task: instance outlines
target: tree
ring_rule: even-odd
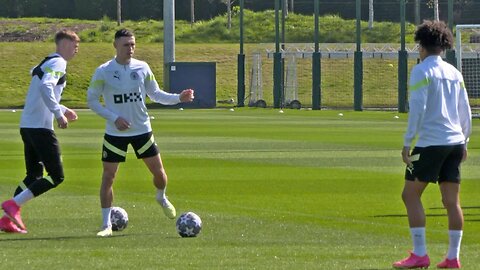
[[[195,10],[194,6],[195,6],[194,0],[191,0],[190,3],[190,13],[191,23],[192,27],[195,22]]]
[[[117,0],[117,25],[120,26],[122,21],[121,18],[121,0]]]
[[[415,7],[415,19],[414,21],[416,25],[419,25],[420,23],[420,0],[415,0],[414,9]]]
[[[234,2],[234,0],[221,0],[221,2],[225,4],[227,7],[227,28],[230,29],[231,29],[232,10],[232,5]]]
[[[369,0],[369,17],[368,28],[371,29],[373,28],[374,15],[374,11],[373,0]]]
[[[430,7],[428,8],[433,8],[434,16],[434,20],[437,21],[439,20],[439,4],[438,0],[429,0],[427,4]]]

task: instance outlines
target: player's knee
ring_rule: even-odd
[[[446,209],[450,209],[459,207],[459,201],[455,198],[442,198],[442,202],[444,206]]]
[[[116,176],[116,172],[114,171],[105,170],[103,173],[102,178],[103,181],[106,182],[113,183],[113,179],[114,180]]]
[[[52,187],[56,187],[62,183],[65,177],[64,178],[63,174],[52,174],[46,177],[45,178],[54,186]]]
[[[62,174],[58,175],[52,175],[51,177],[54,187],[56,187],[61,184],[64,180],[64,175]]]

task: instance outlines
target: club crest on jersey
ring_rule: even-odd
[[[130,76],[131,80],[138,80],[139,78],[138,74],[135,72],[131,72]]]
[[[131,93],[129,93],[113,95],[115,104],[120,104],[124,103],[133,102],[142,101],[142,97],[141,93],[135,92]]]

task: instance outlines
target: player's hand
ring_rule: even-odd
[[[67,119],[69,122],[74,121],[76,121],[78,118],[78,116],[74,110],[67,108],[66,109],[66,110],[64,114],[64,115]]]
[[[413,165],[410,159],[410,147],[406,146],[404,146],[402,150],[402,156],[403,162],[409,166],[413,166]]]
[[[123,131],[130,128],[131,124],[125,119],[121,117],[119,117],[115,120],[115,124],[118,130]]]
[[[183,102],[189,102],[193,101],[194,97],[194,90],[192,89],[184,89],[180,94],[180,101]]]
[[[64,129],[68,127],[68,120],[63,114],[62,116],[56,119],[57,120],[57,124],[59,128]]]
[[[467,148],[465,147],[464,146],[463,153],[463,154],[461,162],[462,162],[466,161],[468,154]]]

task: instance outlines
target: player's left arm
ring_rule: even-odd
[[[162,90],[159,86],[157,82],[153,73],[148,65],[146,63],[145,70],[145,75],[144,84],[146,92],[150,99],[155,102],[160,103],[166,105],[174,105],[182,102],[181,98],[181,94],[168,93]]]
[[[426,108],[427,94],[428,87],[431,82],[426,74],[420,70],[415,68],[412,70],[411,77],[409,87],[409,107],[408,124],[406,132],[404,138],[404,146],[410,147],[417,133],[424,115],[424,113]]]
[[[53,58],[47,62],[44,66],[44,75],[41,80],[40,90],[40,94],[43,101],[46,106],[54,115],[56,119],[63,118],[64,115],[60,103],[60,97],[56,97],[54,89],[58,82],[61,77],[65,75],[66,67],[66,61],[62,61],[58,58]]]
[[[460,84],[459,102],[458,107],[460,122],[462,129],[462,133],[464,134],[465,138],[465,146],[467,146],[468,141],[471,134],[472,128],[472,117],[471,108],[469,102],[468,94],[463,81],[461,81]]]

